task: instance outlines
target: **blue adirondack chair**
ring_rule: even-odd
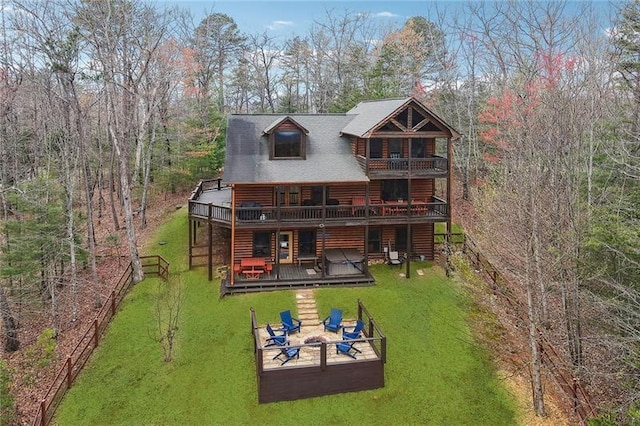
[[[330,315],[323,320],[324,330],[326,331],[328,330],[337,333],[342,326],[341,322],[342,320],[342,310],[332,308]]]
[[[343,326],[343,338],[344,340],[349,339],[356,339],[360,338],[361,333],[364,327],[364,322],[360,319],[358,319],[356,325],[351,327],[347,326]]]
[[[297,331],[300,331],[301,326],[301,322],[298,318],[293,318],[290,311],[288,310],[280,312],[280,316],[282,323],[282,327],[286,334],[290,334]]]
[[[287,345],[287,346],[281,348],[280,352],[272,359],[277,359],[282,360],[281,365],[283,365],[295,358],[299,358],[300,347],[291,347]],[[285,357],[283,358],[280,357]]]
[[[284,346],[287,342],[286,333],[276,334],[272,327],[267,323],[266,329],[269,335],[267,339],[265,347],[273,346],[277,345],[278,346]]]
[[[343,341],[336,344],[336,353],[339,354],[343,354],[348,356],[354,359],[356,359],[355,353],[351,353],[352,351],[356,353],[362,352],[358,349],[353,346],[357,342],[351,341],[352,342],[347,341]]]

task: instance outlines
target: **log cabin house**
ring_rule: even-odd
[[[197,257],[207,257],[211,280],[213,244],[225,244],[230,269],[222,284],[223,292],[244,291],[283,287],[330,284],[366,284],[374,281],[367,269],[370,262],[388,260],[390,253],[399,252],[408,276],[412,258],[434,259],[434,223],[443,222],[450,229],[451,203],[452,142],[459,134],[417,99],[409,98],[363,102],[344,114],[233,114],[228,119],[226,154],[222,183],[201,182],[191,196],[189,202],[189,267],[195,266]],[[206,224],[209,237],[198,237],[198,231]],[[223,239],[214,240],[214,227],[222,230]],[[206,247],[207,254],[197,254],[199,248]]]

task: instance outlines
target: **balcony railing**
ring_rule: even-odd
[[[318,206],[262,206],[256,203],[248,201],[239,203],[235,209],[235,217],[237,225],[285,223],[315,224],[336,222],[340,223],[358,221],[364,221],[368,218],[372,221],[380,221],[396,218],[420,221],[427,219],[431,221],[446,220],[449,216],[449,207],[444,199],[433,196],[429,201],[413,199],[410,206],[407,200],[385,201],[370,199],[368,205],[363,197],[354,197],[351,203],[345,204]],[[211,194],[220,194],[221,184],[218,180],[201,181],[191,195],[188,201],[190,217],[230,225],[233,218],[230,202],[223,198],[218,200],[212,199]]]
[[[373,221],[400,218],[418,220],[428,219],[433,220],[443,220],[449,217],[449,208],[445,200],[433,196],[430,201],[415,200],[410,204],[406,201],[374,201],[367,205],[363,204],[347,204],[324,206],[283,206],[279,207],[267,206],[235,207],[235,214],[236,224],[241,225],[279,223],[324,223],[352,221],[364,221],[368,218]],[[190,216],[230,224],[232,217],[230,207],[199,203],[195,201],[189,201],[189,212]]]
[[[367,171],[370,176],[383,175],[398,174],[398,172],[410,172],[414,176],[439,176],[446,175],[448,168],[448,159],[440,156],[435,156],[424,158],[369,158],[367,162],[367,157],[358,156],[357,159],[363,169]]]

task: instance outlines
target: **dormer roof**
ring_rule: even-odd
[[[270,134],[283,123],[290,122],[302,131],[305,135],[309,135],[309,131],[297,121],[293,118],[288,115],[286,116],[281,116],[277,118],[263,130],[263,134]]]

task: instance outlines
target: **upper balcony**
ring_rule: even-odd
[[[448,158],[436,155],[424,158],[368,158],[358,155],[356,158],[363,169],[371,179],[406,178],[410,177],[423,178],[445,178],[448,174]]]

